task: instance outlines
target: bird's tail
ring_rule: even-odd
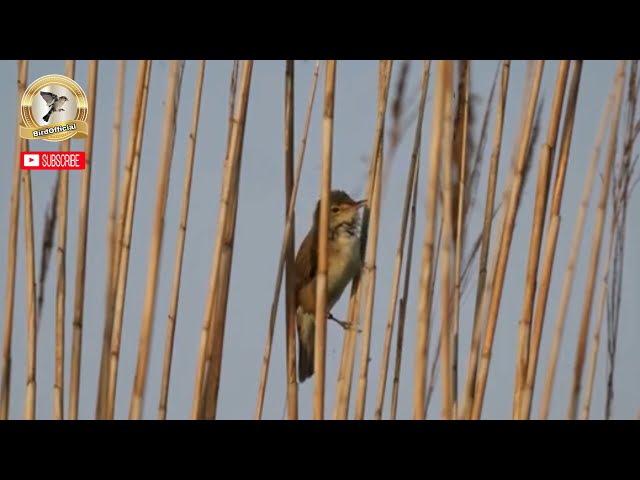
[[[43,118],[44,121],[47,122],[48,122],[51,115],[53,111],[53,106]]]
[[[303,382],[314,374],[314,358],[315,336],[315,330],[314,315],[312,314],[298,312],[297,318],[298,328],[298,345],[299,349],[298,368],[299,383]]]

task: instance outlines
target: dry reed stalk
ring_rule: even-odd
[[[115,290],[113,281],[117,246],[116,226],[117,204],[117,197],[119,186],[119,169],[121,137],[121,129],[123,109],[126,61],[118,60],[117,83],[115,96],[114,117],[112,140],[111,179],[110,199],[108,216],[107,259],[107,273],[105,281],[105,311],[103,345],[100,371],[99,376],[95,418],[101,418],[106,392],[107,373],[105,368],[108,364],[108,355],[113,323],[113,311]]]
[[[186,161],[180,222],[178,230],[170,306],[167,321],[166,338],[164,351],[163,370],[158,411],[158,420],[166,420],[170,378],[172,363],[175,332],[181,280],[184,248],[190,203],[190,197],[199,120],[202,92],[206,61],[200,60],[197,74],[193,109]]]
[[[547,368],[545,383],[540,408],[540,419],[547,419],[561,342],[576,265],[582,239],[586,214],[590,199],[601,148],[612,107],[612,92],[609,97],[601,116],[592,156],[584,181],[583,189],[578,211],[568,260],[562,286],[552,342]],[[559,217],[550,221],[549,226],[550,233],[558,230]],[[537,316],[541,316],[540,307],[536,307],[536,319],[534,324],[538,324]],[[528,364],[535,369],[538,363],[532,360]],[[531,377],[535,377],[532,371]],[[537,351],[537,346],[533,351]]]
[[[456,221],[454,229],[455,243],[454,278],[452,342],[452,374],[452,415],[455,420],[458,415],[458,358],[459,344],[458,340],[459,330],[460,291],[461,277],[461,261],[463,246],[463,234],[466,191],[467,148],[469,117],[470,79],[471,68],[470,61],[462,61],[460,74],[463,94],[462,105],[462,123],[459,155],[460,169],[460,175],[458,188],[457,203]],[[456,125],[458,131],[460,125]]]
[[[385,125],[383,112],[380,135],[379,148],[377,154],[375,179],[371,197],[367,198],[369,217],[370,222],[367,231],[367,249],[364,261],[362,281],[362,295],[366,294],[366,299],[364,316],[363,340],[360,361],[360,369],[355,410],[355,419],[360,420],[364,419],[368,379],[368,373],[370,358],[371,335],[376,278],[376,269],[377,247],[379,231],[380,208],[382,191],[382,180],[384,157],[384,131]],[[389,86],[392,73],[393,61],[386,60],[385,65],[387,84]],[[388,96],[388,88],[384,95]]]
[[[53,405],[54,419],[62,420],[64,416],[64,372],[65,342],[65,328],[64,324],[66,295],[66,253],[68,201],[68,171],[60,170],[58,179],[59,189],[57,200],[57,211],[59,215],[58,230],[57,265],[56,321],[55,334],[55,363]],[[75,75],[75,60],[66,61],[65,76],[73,79]],[[61,151],[70,151],[70,140],[66,140],[61,143]]]
[[[399,287],[406,237],[407,227],[411,203],[416,186],[419,169],[419,157],[421,142],[421,137],[428,85],[430,66],[430,61],[424,61],[423,68],[422,85],[420,94],[418,116],[415,129],[414,143],[407,180],[402,215],[402,220],[396,255],[391,297],[383,347],[380,375],[374,419],[381,420],[382,415],[388,370],[391,345],[396,308],[398,301]],[[396,359],[396,367],[400,366],[400,360]],[[394,387],[399,381],[399,371],[398,373],[398,382],[394,382]],[[397,387],[395,405],[397,406]],[[398,335],[402,335],[399,328]]]
[[[82,174],[81,185],[77,242],[78,252],[76,259],[75,291],[74,300],[72,348],[70,379],[70,395],[68,416],[70,420],[76,420],[78,415],[80,380],[84,302],[85,288],[87,237],[91,179],[91,165],[93,158],[93,151],[94,127],[98,66],[98,60],[93,60],[89,62],[88,84],[87,88],[88,94],[88,115],[87,122],[91,126],[88,137],[85,142],[86,167]]]
[[[592,346],[587,377],[587,382],[582,412],[581,419],[588,420],[589,416],[591,402],[595,377],[600,338],[606,303],[609,286],[609,276],[611,260],[613,256],[615,224],[616,220],[614,215],[612,222],[612,228],[609,240],[608,254],[603,268],[602,279],[602,283],[600,295],[597,320],[592,341]]]
[[[443,400],[442,415],[445,420],[452,420],[453,408],[453,380],[452,371],[451,344],[452,325],[450,319],[452,277],[451,273],[452,259],[451,249],[454,235],[454,218],[455,211],[452,207],[452,162],[455,161],[452,157],[453,128],[452,121],[453,114],[452,95],[453,66],[451,61],[441,61],[438,66],[439,80],[442,84],[444,99],[444,107],[442,148],[443,216],[444,221],[442,252],[443,259],[442,270],[441,307],[442,311],[441,328],[442,373],[443,387]],[[461,175],[463,175],[464,168],[461,168]]]
[[[286,372],[287,382],[287,408],[290,419],[298,419],[298,394],[296,378],[296,319],[295,280],[294,276],[295,270],[295,219],[294,203],[289,208],[289,203],[293,197],[294,169],[294,117],[295,95],[295,60],[287,60],[285,70],[285,124],[284,128],[285,192],[285,204],[288,218],[291,211],[291,230],[286,245],[285,315]]]
[[[414,378],[414,408],[413,419],[418,420],[425,419],[425,402],[427,379],[429,336],[433,293],[430,287],[433,275],[433,247],[436,221],[437,216],[438,186],[442,132],[445,110],[445,98],[446,92],[444,82],[445,78],[442,74],[437,77],[433,114],[431,147],[429,169],[429,179],[427,187],[427,198],[425,230],[425,237],[422,254],[422,269],[420,279],[420,294],[419,298]]]
[[[233,60],[230,83],[229,104],[228,117],[227,140],[225,151],[226,152],[223,164],[223,177],[228,168],[229,162],[230,145],[232,134],[232,125],[235,112],[235,105],[237,98],[237,89],[239,70],[239,60]],[[208,372],[213,358],[213,345],[210,341],[206,346],[205,371]],[[212,330],[211,324],[212,320],[210,318],[207,332]],[[204,385],[204,388],[208,388],[208,385]]]
[[[547,239],[543,256],[543,264],[540,277],[540,287],[538,291],[538,301],[533,312],[533,332],[526,331],[527,338],[521,339],[528,343],[528,354],[519,393],[516,393],[518,402],[514,407],[514,418],[529,419],[537,368],[538,358],[546,311],[546,306],[554,262],[560,223],[560,212],[566,172],[568,163],[579,88],[581,75],[582,61],[575,61],[568,97],[555,181],[553,190]]]
[[[320,185],[320,202],[318,222],[318,254],[316,280],[315,331],[314,362],[315,381],[314,386],[313,411],[314,419],[324,420],[326,348],[327,299],[328,244],[330,199],[332,170],[333,132],[336,72],[336,60],[328,60],[326,66],[321,155],[322,159],[322,169]]]
[[[630,196],[632,192],[630,188],[635,162],[632,165],[633,146],[635,142],[634,127],[636,112],[638,89],[636,82],[638,66],[638,60],[631,61],[626,113],[626,132],[622,152],[621,160],[613,181],[615,185],[612,192],[614,198],[613,209],[612,234],[615,238],[611,284],[608,301],[607,316],[607,378],[606,382],[607,390],[605,405],[605,420],[611,419],[614,394],[614,377],[621,304],[624,266],[624,256],[628,209]]]
[[[509,83],[510,61],[506,60],[502,63],[501,87],[496,116],[495,129],[488,181],[479,265],[479,273],[471,343],[463,398],[462,409],[458,418],[469,419],[474,399],[479,350],[482,332],[481,313],[481,307],[483,295],[486,286],[487,266],[491,234],[499,161],[501,150],[504,116]]]
[[[208,304],[207,312],[211,320],[210,340],[212,351],[212,356],[207,376],[204,407],[204,418],[215,419],[216,415],[223,350],[223,344],[229,285],[232,264],[234,239],[239,193],[240,170],[253,64],[253,61],[244,61],[240,85],[239,102],[233,123],[233,131],[231,135],[229,155],[229,186],[225,185],[223,189],[227,191],[229,215],[225,215],[224,222],[218,226],[222,228],[220,237],[221,243],[216,244],[217,271],[212,271],[215,277],[214,289],[209,292],[212,302]]]
[[[141,419],[142,414],[153,328],[159,271],[161,258],[166,208],[177,126],[177,118],[184,65],[184,60],[171,60],[169,67],[167,89],[165,97],[165,113],[161,152],[158,171],[153,232],[149,248],[149,254],[146,287],[144,301],[137,363],[130,407],[129,420]]]
[[[350,399],[357,344],[357,337],[359,329],[361,295],[364,290],[360,286],[364,284],[365,268],[353,279],[348,310],[348,322],[350,326],[344,338],[340,365],[337,379],[336,396],[333,415],[335,419],[343,420],[347,418]],[[377,118],[371,159],[368,177],[368,188],[366,197],[368,204],[364,209],[361,230],[361,255],[363,259],[366,257],[370,211],[369,205],[373,197],[373,190],[378,172],[377,165],[378,154],[383,140],[383,135],[391,75],[391,64],[386,61],[380,61],[379,66],[378,99]]]
[[[104,418],[112,420],[114,417],[118,370],[125,297],[127,284],[131,239],[132,235],[141,155],[144,132],[149,87],[152,65],[152,61],[140,61],[139,68],[139,78],[138,90],[141,101],[135,106],[139,108],[137,123],[132,125],[133,148],[131,152],[132,157],[129,184],[127,191],[128,199],[123,203],[126,207],[123,227],[121,233],[117,273],[117,282],[115,298],[113,329],[110,350],[108,373],[108,386]]]
[[[195,379],[192,415],[193,419],[202,418],[203,400],[206,393],[205,386],[205,377],[208,373],[213,354],[213,345],[209,340],[212,329],[212,308],[216,298],[212,298],[214,285],[217,278],[218,260],[216,249],[222,237],[222,232],[221,228],[225,221],[221,219],[223,207],[228,209],[232,206],[227,198],[228,194],[225,185],[231,180],[229,168],[231,163],[230,154],[234,123],[234,117],[236,113],[237,80],[239,60],[233,60],[230,84],[227,138],[225,157],[223,161],[222,187],[220,193],[220,205],[218,213],[218,226],[213,250],[211,270],[208,288],[208,296],[205,311],[208,315],[204,319],[201,333]],[[208,309],[211,302],[211,310]]]
[[[560,122],[565,91],[570,64],[569,60],[563,60],[559,65],[546,141],[541,149],[530,240],[524,294],[520,319],[519,338],[516,359],[516,376],[514,384],[514,399],[512,416],[514,420],[519,418],[520,399],[522,392],[528,364],[531,321],[533,315],[534,299],[536,291],[539,264],[543,232],[550,187],[550,182]]]
[[[604,223],[617,144],[618,129],[622,104],[622,90],[624,86],[625,62],[621,60],[617,73],[618,79],[621,83],[620,89],[617,94],[615,109],[615,114],[610,132],[608,151],[608,156],[603,179],[603,185],[597,208],[595,226],[593,235],[589,269],[582,312],[578,343],[575,355],[574,374],[570,399],[567,411],[567,419],[575,420],[581,387],[581,380],[585,355],[587,337],[588,333],[596,278],[600,254]]]
[[[513,177],[510,184],[511,189],[506,208],[503,227],[500,237],[500,245],[496,268],[496,274],[489,304],[489,315],[487,319],[487,328],[478,371],[478,379],[472,412],[472,419],[480,419],[489,368],[493,343],[504,283],[516,216],[519,209],[519,201],[526,171],[531,135],[533,128],[538,96],[544,67],[544,61],[537,61],[526,116],[521,134],[517,160]]]
[[[274,294],[272,302],[269,323],[269,330],[263,358],[263,363],[256,410],[256,419],[261,419],[264,401],[275,321],[285,263],[292,262],[289,242],[294,242],[294,209],[308,135],[320,66],[319,59],[315,65],[310,95],[307,107],[302,139],[290,192],[287,188],[287,213]],[[295,316],[290,318],[292,306],[287,303],[286,318],[286,334],[287,342],[294,342],[287,344],[287,377],[288,381],[287,392],[288,404],[287,408],[289,419],[297,419],[298,415],[297,402],[297,385],[295,365],[295,339],[296,333]],[[290,143],[293,139],[293,99],[286,101],[285,112],[285,183],[289,185],[289,164],[293,169],[292,158],[288,157],[293,154],[293,147]],[[291,80],[291,91],[285,86],[286,94],[290,92],[293,97],[293,77]],[[287,296],[290,286],[286,286]],[[284,83],[289,86],[289,80]],[[291,71],[293,76],[293,64]]]
[[[18,120],[16,128],[16,135],[10,206],[7,254],[7,272],[5,302],[5,320],[3,340],[3,354],[2,377],[0,387],[0,420],[7,420],[10,400],[11,366],[11,355],[15,293],[15,278],[17,255],[17,241],[19,222],[20,189],[21,173],[19,157],[21,151],[28,151],[28,141],[19,136],[20,107],[22,98],[26,89],[26,83],[28,75],[28,60],[18,60],[17,65],[17,104]]]
[[[24,411],[24,416],[26,420],[34,420],[36,412],[36,357],[37,353],[36,336],[36,288],[35,265],[34,243],[33,226],[33,209],[30,170],[22,170],[22,177],[24,200],[25,207],[24,212],[26,260],[26,280],[27,324],[27,358],[26,381],[26,393]]]

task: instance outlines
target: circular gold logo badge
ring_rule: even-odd
[[[88,100],[83,90],[74,80],[62,75],[48,75],[39,78],[30,84],[23,95],[21,103],[21,112],[22,122],[20,126],[20,137],[32,140],[63,141],[75,136],[77,138],[87,138],[88,132],[88,125],[86,121],[88,114]]]

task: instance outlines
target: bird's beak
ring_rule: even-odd
[[[352,208],[354,209],[358,209],[366,205],[367,201],[368,200],[364,199],[354,203]]]

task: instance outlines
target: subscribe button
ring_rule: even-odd
[[[86,165],[85,152],[21,152],[21,169],[26,170],[84,170]]]

